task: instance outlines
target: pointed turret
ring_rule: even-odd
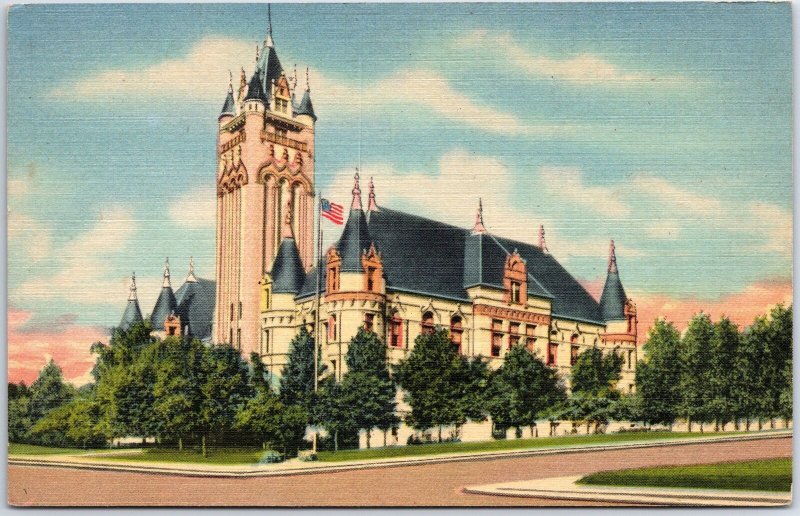
[[[480,234],[484,234],[488,232],[485,227],[483,220],[482,199],[479,198],[479,205],[476,212],[476,218],[475,223],[472,230],[472,235]]]
[[[264,102],[267,98],[262,83],[258,69],[253,75],[248,83],[247,92],[244,101],[256,100]]]
[[[379,211],[376,201],[375,189],[374,188],[373,178],[371,176],[369,183],[368,205],[367,212],[375,212]]]
[[[367,222],[366,217],[362,209],[361,194],[359,183],[359,175],[357,171],[354,178],[353,198],[351,204],[351,209],[348,218],[337,247],[341,260],[341,272],[362,272],[361,257],[362,253],[370,248],[371,242],[367,227]]]
[[[131,281],[129,295],[127,305],[120,323],[118,327],[124,331],[129,329],[134,324],[143,322],[142,314],[138,303],[136,283],[135,282],[135,271],[131,277]]]
[[[606,281],[603,290],[600,301],[600,305],[602,317],[606,321],[626,320],[625,309],[625,305],[628,300],[619,276],[616,260],[614,240],[611,240],[609,250],[608,269]]]
[[[232,74],[229,70],[229,83],[228,92],[223,106],[220,114],[220,118],[230,116],[235,116],[236,112],[236,105],[233,94]]]
[[[273,81],[277,81],[283,72],[283,69],[274,46],[274,42],[272,34],[271,10],[268,5],[268,28],[260,58],[257,64],[257,67],[262,85],[267,94],[270,94],[269,88]]]
[[[307,82],[306,89],[300,102],[296,109],[296,115],[304,115],[309,116],[315,123],[317,119],[314,110],[310,95],[310,90],[308,74],[308,68],[306,71],[306,76]]]
[[[164,322],[177,308],[177,304],[175,296],[171,286],[170,277],[169,262],[167,257],[163,276],[162,289],[154,307],[150,319],[153,328],[158,330],[164,327]]]
[[[270,274],[272,279],[272,292],[277,294],[284,293],[296,294],[300,291],[306,276],[292,230],[292,203],[288,202],[282,230],[282,240]]]

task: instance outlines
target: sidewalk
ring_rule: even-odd
[[[186,476],[227,477],[281,476],[412,465],[499,459],[505,458],[576,453],[595,451],[644,448],[792,437],[792,430],[773,430],[741,435],[714,435],[707,437],[666,439],[614,444],[590,444],[515,450],[461,453],[454,453],[341,462],[301,462],[296,459],[277,464],[212,465],[192,463],[168,463],[115,460],[104,460],[104,455],[124,455],[135,451],[106,452],[81,455],[25,455],[9,456],[7,463],[17,465],[29,465],[98,470],[117,471]]]
[[[569,476],[468,487],[463,490],[468,493],[487,495],[583,501],[597,501],[667,506],[781,506],[791,504],[791,493],[702,489],[668,488],[656,488],[580,485],[576,483],[583,476]]]

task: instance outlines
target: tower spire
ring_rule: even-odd
[[[169,261],[168,256],[165,261],[165,266],[163,275],[163,279],[162,288],[171,288],[170,276]]]
[[[310,88],[309,71],[309,67],[306,67],[306,91],[309,92],[310,92]]]
[[[609,273],[618,273],[615,251],[615,244],[613,239],[611,239],[609,247],[608,270]]]
[[[370,177],[369,185],[368,204],[367,212],[375,212],[380,211],[376,203],[376,199],[374,187],[373,179],[374,178]]]
[[[543,225],[540,225],[539,229],[538,238],[538,246],[541,251],[547,253],[549,253],[549,251],[546,244],[545,237],[545,230]]]
[[[285,215],[282,228],[282,232],[281,239],[294,238],[292,226],[292,220],[293,204],[290,197],[287,201],[285,211]]]
[[[488,233],[483,222],[483,217],[482,200],[483,199],[479,198],[479,205],[476,212],[476,217],[475,224],[472,230],[472,235],[483,234]]]
[[[232,72],[229,68],[229,85],[228,92],[232,94],[233,93]]]
[[[135,278],[135,272],[133,272],[131,277],[130,290],[129,296],[128,299],[130,301],[137,301],[137,290]]]
[[[268,29],[267,36],[265,40],[264,44],[266,48],[274,48],[274,43],[272,37],[272,32],[271,9],[271,4],[268,4]]]
[[[356,172],[354,178],[354,186],[352,192],[353,196],[351,204],[351,210],[356,210],[354,209],[362,210],[361,193],[359,182],[359,177],[358,168],[356,168]]]
[[[194,264],[193,257],[190,257],[189,266],[189,271],[186,280],[186,282],[197,282],[197,279],[194,273]]]

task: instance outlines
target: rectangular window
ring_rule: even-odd
[[[578,356],[579,352],[579,346],[575,345],[571,345],[571,354],[570,365],[574,365],[577,361]]]
[[[238,318],[241,319],[242,317],[242,303],[240,300],[238,303]]]
[[[551,342],[548,347],[547,365],[551,366],[556,364],[557,358],[558,343]]]
[[[511,281],[511,302],[514,303],[519,303],[520,301],[520,283]]]
[[[241,329],[237,329],[236,342],[236,347],[239,351],[241,348]]]
[[[327,345],[330,339],[330,332],[329,323],[324,321],[323,326],[324,324],[325,340],[326,338],[325,342]]]
[[[500,355],[502,343],[502,333],[492,333],[491,352],[491,357],[499,357]]]
[[[374,314],[370,313],[366,313],[365,315],[364,324],[364,329],[369,332],[373,332],[374,320]]]
[[[627,366],[629,370],[632,369],[632,358],[633,352],[632,350],[628,350],[627,355]]]
[[[328,323],[328,337],[330,341],[336,341],[336,315],[330,315]]]
[[[367,291],[371,292],[375,290],[375,283],[374,278],[376,270],[374,267],[368,267],[367,272]]]
[[[234,305],[235,304],[231,303],[230,308],[230,321],[233,321],[234,319]]]
[[[396,317],[391,319],[390,324],[390,345],[393,347],[402,347],[403,343],[402,338],[402,320]]]
[[[516,322],[510,322],[509,327],[509,350],[515,345],[519,343],[520,339],[520,323]]]
[[[534,352],[535,348],[536,339],[535,335],[536,325],[528,324],[526,326],[526,346],[529,351]]]

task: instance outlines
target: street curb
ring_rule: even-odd
[[[280,469],[263,469],[251,466],[245,470],[217,469],[197,469],[177,468],[173,465],[166,466],[98,463],[36,458],[9,457],[8,465],[55,467],[101,471],[114,471],[176,476],[226,478],[307,475],[363,469],[374,469],[467,461],[496,460],[511,458],[568,454],[625,449],[637,449],[698,444],[707,444],[793,437],[790,430],[757,434],[666,440],[617,444],[557,447],[543,449],[511,450],[499,452],[478,452],[467,454],[457,454],[409,457],[400,459],[380,459],[368,461],[346,462],[337,464],[313,463],[299,467]],[[273,466],[264,466],[264,468],[276,468]]]
[[[710,490],[679,488],[651,488],[631,486],[606,486],[582,485],[577,483],[582,476],[552,477],[527,481],[520,481],[465,487],[463,491],[470,494],[524,498],[535,498],[580,501],[588,501],[663,506],[693,506],[716,507],[733,506],[737,507],[784,506],[792,503],[792,493],[728,490],[716,489]]]

